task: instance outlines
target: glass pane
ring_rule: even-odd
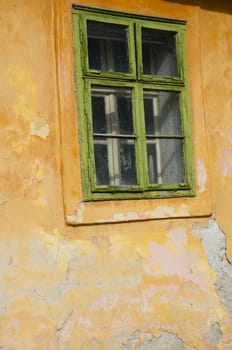
[[[94,146],[95,167],[96,173],[96,181],[97,185],[107,185],[109,184],[109,180],[108,161],[107,146],[108,145],[104,144],[95,143]]]
[[[127,26],[93,21],[87,21],[88,45],[88,49],[89,67],[90,69],[106,71],[115,72],[129,73],[129,62],[128,49],[127,34],[128,28]]]
[[[117,102],[118,121],[119,123],[119,133],[121,134],[132,135],[133,133],[133,123],[132,108],[131,93],[124,94],[124,96],[116,93],[115,98],[116,96]]]
[[[149,183],[154,184],[160,183],[158,182],[157,165],[157,161],[156,146],[154,142],[147,142],[147,157],[148,163],[149,179]]]
[[[92,111],[93,129],[94,133],[105,133],[107,132],[106,127],[106,120],[105,103],[104,96],[94,96],[94,94],[91,98],[92,102]]]
[[[180,116],[179,99],[179,92],[159,91],[144,91],[144,109],[146,132],[147,135],[182,135],[181,120]]]
[[[178,75],[176,55],[176,48],[175,39],[176,33],[153,29],[143,28],[142,31],[142,47],[143,69],[143,74],[171,77],[177,77]]]
[[[135,185],[137,182],[136,172],[135,155],[135,149],[134,142],[132,141],[121,140],[120,143],[120,170],[121,174],[120,179],[120,185]]]
[[[137,181],[136,171],[135,156],[135,147],[134,140],[127,139],[123,140],[118,138],[94,138],[94,153],[95,161],[96,177],[96,181],[97,185],[125,186],[128,185],[136,185]]]
[[[120,88],[93,86],[91,91],[92,111],[93,129],[94,133],[110,134],[119,135],[119,134],[126,135],[133,135],[133,124],[132,105],[131,90]]]
[[[181,183],[185,181],[185,177],[183,161],[183,141],[179,139],[156,139],[152,140],[147,140],[147,153],[148,159],[149,179],[150,184],[176,184]]]

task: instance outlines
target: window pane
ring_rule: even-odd
[[[171,77],[178,77],[176,54],[176,48],[175,39],[176,33],[152,29],[142,28],[142,47],[143,69],[143,73],[145,74],[162,76]]]
[[[127,26],[93,21],[87,21],[88,45],[88,49],[89,67],[90,69],[115,72],[129,73],[129,64],[128,49],[127,34],[128,28]]]
[[[93,129],[94,133],[105,133],[107,132],[106,127],[106,120],[105,103],[104,96],[95,96],[93,95],[91,99],[92,99],[92,111]]]
[[[125,186],[128,185],[136,185],[137,181],[135,159],[135,147],[134,140],[114,138],[99,138],[101,139],[95,137],[94,142],[94,153],[95,161],[96,177],[96,181],[97,185]]]
[[[131,92],[129,95],[128,93],[123,96],[120,94],[116,94],[115,96],[117,100],[118,122],[119,120],[119,133],[121,134],[132,135],[133,133],[133,122],[132,109]]]
[[[110,134],[119,135],[119,134],[126,135],[134,135],[133,126],[132,103],[131,90],[123,88],[102,87],[98,86],[93,86],[91,91],[92,111],[93,129],[94,133]]]
[[[108,185],[109,183],[109,177],[108,164],[107,145],[105,144],[100,144],[96,143],[98,144],[94,144],[94,151],[95,163],[96,177],[96,181],[97,185]]]
[[[185,181],[185,178],[183,162],[183,141],[180,139],[155,139],[151,140],[147,140],[147,153],[148,159],[149,179],[150,184],[168,184],[181,183]]]
[[[159,182],[158,183],[157,165],[157,159],[156,146],[154,142],[147,142],[147,157],[148,163],[149,179],[149,183],[154,184],[158,184]]]
[[[159,91],[144,91],[144,109],[146,132],[147,135],[182,135],[181,120],[180,116],[179,99],[179,92]]]
[[[120,183],[122,185],[135,185],[137,182],[136,174],[135,155],[135,149],[134,142],[130,141],[122,140],[120,142],[120,168],[121,166]]]

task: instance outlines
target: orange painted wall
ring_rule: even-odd
[[[1,175],[0,206],[1,239],[0,250],[0,349],[9,350],[139,350],[230,350],[232,342],[232,308],[229,291],[231,286],[232,268],[227,258],[232,259],[232,234],[230,209],[232,201],[232,122],[231,115],[232,75],[231,68],[232,46],[232,7],[229,1],[189,1],[147,0],[129,1],[80,0],[75,3],[142,14],[187,20],[187,46],[193,130],[195,173],[198,194],[194,198],[98,203],[82,203],[79,151],[77,135],[78,126],[77,103],[75,96],[72,43],[71,0],[53,0],[0,1],[1,28],[0,33],[0,147],[1,151],[0,168]]]

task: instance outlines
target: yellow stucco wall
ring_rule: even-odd
[[[80,0],[75,3],[142,14],[187,20],[187,44],[194,145],[194,157],[197,194],[195,198],[89,203],[82,203],[79,152],[77,136],[78,123],[74,84],[71,15],[71,0],[43,0],[1,1],[0,6],[0,136],[1,152],[0,169],[1,173],[0,210],[1,237],[0,252],[0,349],[5,350],[180,350],[230,350],[232,346],[232,266],[227,258],[232,259],[232,230],[230,209],[232,202],[232,72],[231,68],[232,46],[232,6],[230,1],[219,1],[117,0]]]

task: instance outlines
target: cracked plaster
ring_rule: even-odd
[[[209,264],[216,274],[215,288],[219,297],[232,317],[232,292],[231,294],[232,286],[232,265],[229,261],[227,257],[226,250],[226,240],[225,235],[220,228],[216,220],[212,218],[209,223],[204,227],[202,231],[201,242]]]

